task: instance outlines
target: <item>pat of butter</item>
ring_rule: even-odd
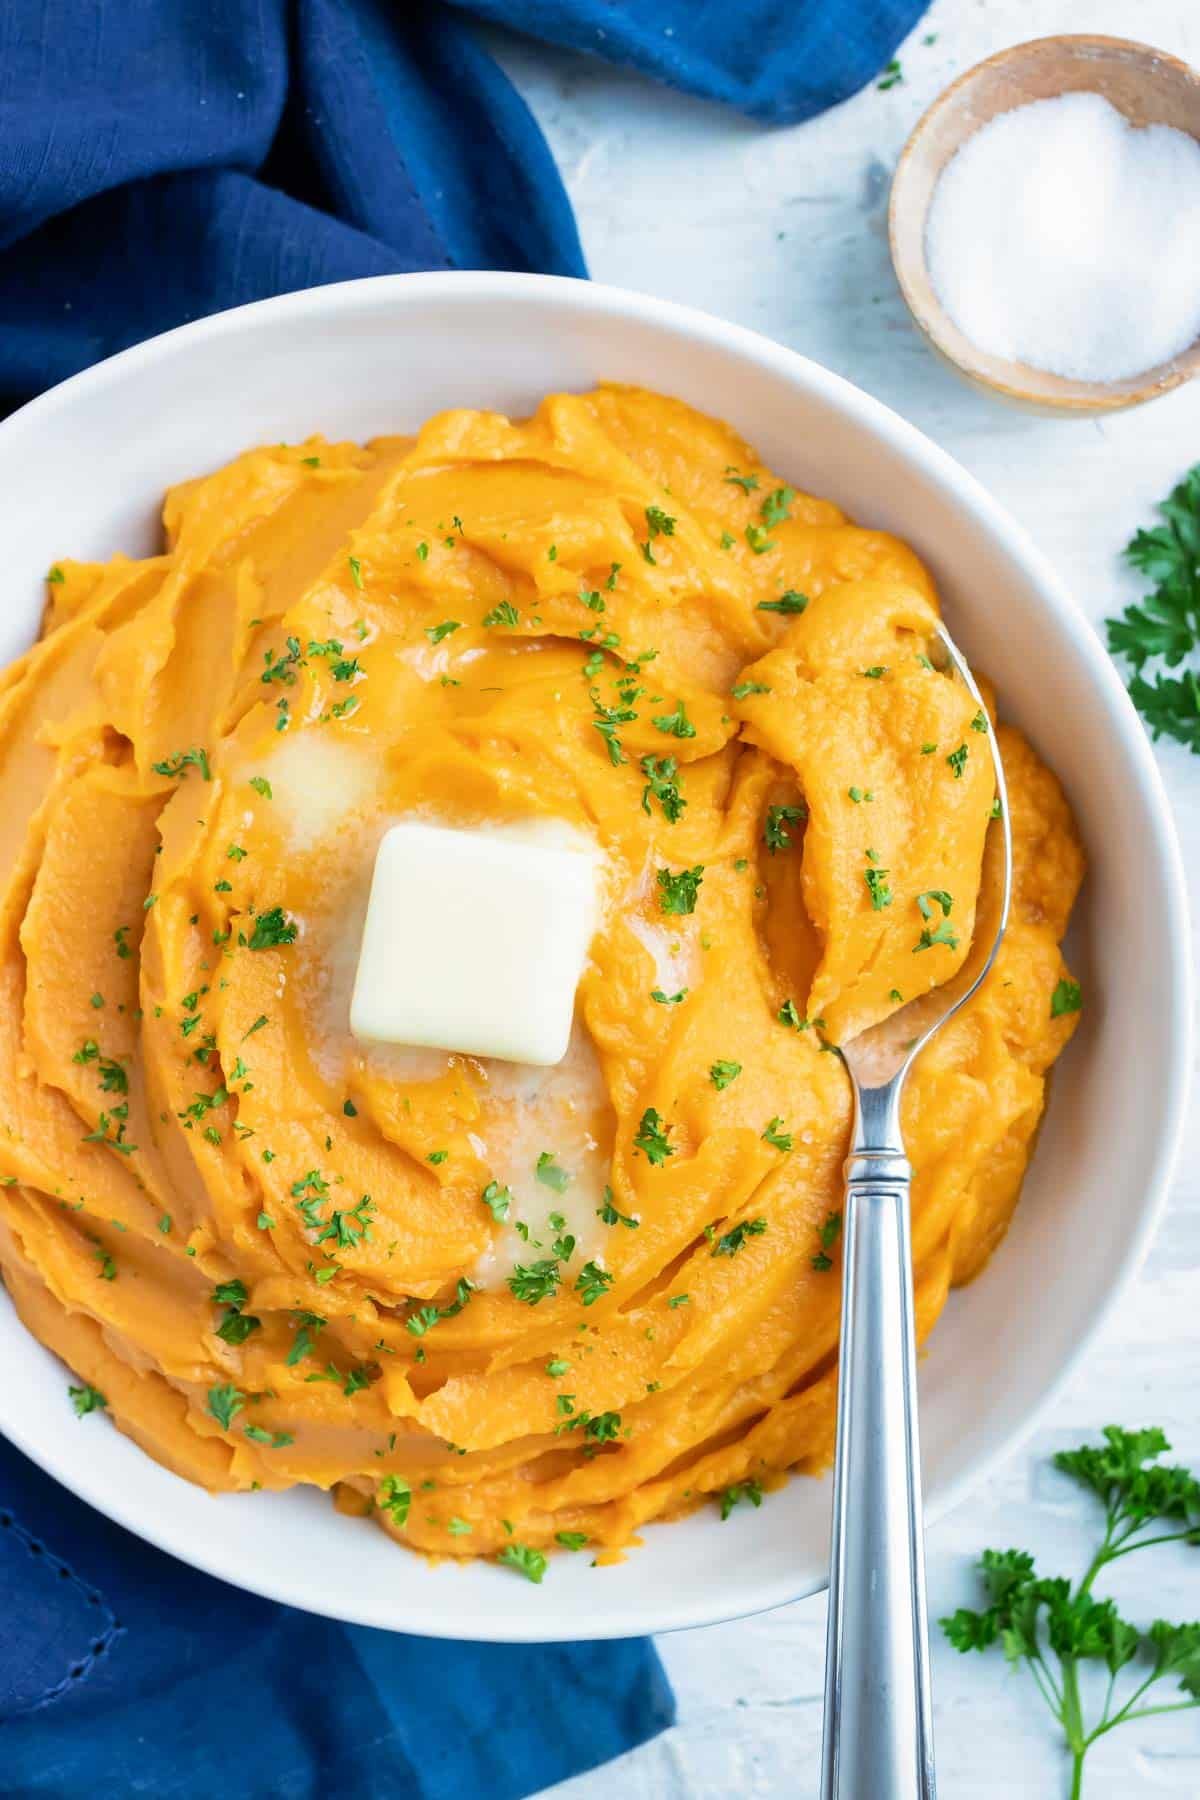
[[[460,830],[414,822],[398,824],[384,835],[377,854],[351,1006],[350,1031],[359,1039],[427,1047],[544,1066],[558,1063],[567,1052],[577,988],[596,922],[596,856],[569,833],[569,847],[539,829]]]

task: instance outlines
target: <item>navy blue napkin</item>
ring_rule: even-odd
[[[673,1700],[657,1657],[648,1642],[514,1647],[435,1641],[334,1623],[250,1596],[160,1553],[85,1506],[0,1439],[0,1792],[9,1797],[196,1800],[222,1794],[246,1800],[516,1800],[631,1749],[674,1721]],[[81,1421],[80,1456],[86,1455],[85,1431],[112,1427],[93,1415]],[[517,1587],[514,1604],[536,1604],[536,1590]]]
[[[870,81],[923,12],[926,0],[466,0],[462,6],[403,0],[9,0],[0,7],[0,410],[151,334],[242,302],[335,280],[432,268],[500,268],[586,275],[572,211],[536,121],[472,32],[471,12],[564,47],[595,54],[775,123],[804,120]],[[156,1552],[86,1507],[0,1441],[0,1791],[7,1795],[149,1794],[160,1800],[227,1792],[242,1800],[516,1799],[632,1748],[672,1722],[673,1702],[653,1649],[643,1643],[513,1648],[441,1643],[337,1625],[250,1597]]]
[[[184,321],[272,294],[354,277],[434,268],[505,268],[582,276],[587,274],[570,206],[540,130],[515,90],[475,38],[469,12],[561,45],[593,53],[775,123],[802,120],[844,99],[872,78],[922,13],[928,0],[468,0],[462,8],[411,0],[9,0],[0,9],[0,406],[11,406],[116,350]]]

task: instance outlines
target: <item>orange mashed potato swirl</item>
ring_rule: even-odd
[[[614,387],[547,399],[529,422],[466,409],[434,417],[415,438],[260,448],[167,494],[161,555],[53,567],[44,635],[0,686],[0,831],[5,843],[0,1022],[0,1265],[23,1321],[104,1399],[115,1424],[177,1473],[215,1490],[318,1484],[422,1553],[507,1559],[537,1578],[555,1545],[614,1554],[648,1521],[824,1468],[832,1453],[839,1304],[839,1213],[851,1094],[833,1044],[953,975],[969,945],[994,795],[986,717],[924,654],[938,605],[929,575],[905,545],[786,485],[728,428],[660,395]],[[376,846],[388,826],[413,815],[463,827],[561,820],[599,848],[602,907],[566,1062],[546,1071],[354,1041],[347,1009]],[[1059,946],[1083,867],[1061,788],[1018,734],[1001,728],[1016,854],[1013,923],[988,983],[921,1058],[905,1094],[919,1332],[929,1332],[951,1287],[978,1272],[1007,1227],[1044,1103],[1047,1073],[1077,1021]]]

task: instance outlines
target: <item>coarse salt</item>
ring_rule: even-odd
[[[1099,93],[1076,92],[1020,106],[991,120],[968,140],[944,169],[931,200],[925,249],[932,283],[945,310],[967,338],[986,352],[1068,378],[1102,382],[1133,377],[1182,352],[1200,336],[1200,143],[1181,130],[1158,124],[1136,129]]]

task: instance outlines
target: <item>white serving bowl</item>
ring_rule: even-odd
[[[7,600],[0,626],[0,661],[30,642],[43,609],[43,574],[55,557],[151,551],[163,489],[261,441],[295,440],[315,431],[358,439],[411,428],[445,406],[484,406],[524,415],[548,392],[612,378],[662,389],[730,421],[792,483],[838,501],[857,521],[901,533],[934,571],[953,631],[972,661],[997,682],[1003,714],[1024,728],[1066,784],[1091,864],[1072,947],[1087,999],[1082,1027],[1063,1062],[1013,1229],[981,1279],[951,1299],[921,1366],[922,1430],[929,1516],[950,1508],[1020,1439],[1074,1368],[1145,1251],[1165,1193],[1183,1112],[1192,1006],[1180,857],[1154,760],[1123,688],[1089,626],[1026,537],[968,474],[900,417],[838,377],[759,336],[674,304],[571,280],[483,273],[386,277],[294,294],[200,321],[133,349],[63,384],[0,425]],[[595,1570],[587,1557],[557,1557],[539,1588],[493,1565],[428,1566],[314,1491],[214,1498],[166,1472],[113,1429],[72,1416],[63,1367],[25,1332],[0,1297],[0,1430],[72,1491],[150,1542],[236,1585],[333,1617],[437,1636],[516,1641],[621,1636],[712,1622],[768,1608],[817,1590],[827,1579],[828,1485],[801,1478],[722,1524],[712,1507],[680,1523],[653,1526],[621,1566]]]

